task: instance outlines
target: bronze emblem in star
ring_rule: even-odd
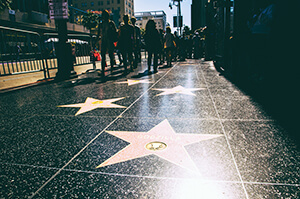
[[[156,95],[156,96],[165,95],[174,94],[178,94],[191,95],[195,96],[195,94],[191,92],[193,91],[204,90],[206,89],[204,88],[185,88],[179,85],[180,86],[178,86],[171,88],[165,88],[157,89],[155,88],[151,90],[153,90],[164,91],[161,93]]]
[[[133,79],[127,79],[127,81],[117,82],[115,83],[118,84],[128,84],[128,86],[129,86],[142,83],[153,83],[153,81],[151,81],[148,79],[143,79],[139,80],[135,79],[137,80]]]
[[[164,120],[156,126],[151,129],[150,131],[146,132],[106,131],[108,133],[117,137],[130,143],[130,144],[102,163],[98,166],[96,168],[102,167],[146,156],[153,154],[170,162],[198,173],[198,170],[196,166],[186,150],[184,146],[192,144],[198,142],[224,136],[220,134],[180,134],[175,132],[168,121],[169,120]]]
[[[65,105],[61,105],[57,107],[80,107],[79,111],[74,115],[76,116],[83,113],[90,111],[97,108],[127,108],[124,106],[119,105],[112,103],[118,101],[122,99],[124,99],[124,97],[120,98],[116,98],[103,100],[96,99],[88,97],[84,103],[75,104]]]

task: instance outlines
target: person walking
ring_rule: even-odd
[[[163,44],[164,46],[163,42],[162,43],[161,51],[160,51],[158,56],[159,58],[159,65],[163,65],[165,60],[165,53],[164,48]],[[164,39],[165,31],[163,29],[159,29],[159,32],[161,41],[163,41],[164,41]]]
[[[20,54],[22,51],[22,50],[20,46],[21,45],[17,45],[16,48],[16,61],[20,61]]]
[[[136,21],[136,19],[137,18],[133,17],[131,18],[131,22],[134,28],[133,37],[133,51],[134,57],[133,62],[134,68],[137,68],[137,64],[141,62],[141,31],[139,27],[135,25]]]
[[[124,68],[124,72],[126,75],[127,71],[127,66],[129,63],[131,71],[133,71],[133,62],[132,64],[133,59],[132,55],[133,51],[133,42],[134,28],[133,26],[129,24],[129,16],[124,14],[123,19],[124,24],[120,26],[119,34],[118,47],[120,50],[122,55]]]
[[[180,48],[179,50],[180,44],[179,46],[180,40],[180,39],[178,35],[177,31],[174,31],[174,35],[176,47],[174,48],[172,60],[175,61],[177,61],[180,57],[180,52],[179,54]]]
[[[193,40],[192,38],[193,42],[193,46],[194,52],[193,58],[196,59],[197,59],[201,58],[200,49],[201,48],[200,44],[201,46],[200,42],[201,38],[197,30],[194,33]]]
[[[114,51],[114,44],[117,40],[117,32],[115,24],[113,21],[109,20],[109,12],[105,9],[102,13],[102,21],[99,25],[98,30],[98,39],[100,36],[101,42],[101,65],[102,69],[101,74],[103,78],[104,76],[105,69],[106,63],[106,53],[108,52],[110,60],[111,69],[112,71],[113,67],[116,63],[115,64]]]
[[[175,46],[176,48],[175,38],[173,34],[171,33],[171,29],[172,28],[168,27],[166,29],[166,34],[164,36],[164,47],[166,54],[167,62],[167,66],[169,67],[173,66],[171,65],[172,57],[172,51],[173,53]]]
[[[146,25],[145,35],[144,37],[145,43],[145,47],[148,54],[148,72],[150,72],[151,68],[152,60],[152,56],[153,58],[153,67],[154,73],[157,73],[158,61],[158,54],[161,50],[162,43],[160,37],[158,30],[156,29],[156,25],[154,21],[155,20],[149,19]]]
[[[116,45],[116,53],[118,57],[119,63],[120,68],[123,64],[123,59],[121,53],[121,49],[120,51],[118,43],[117,41],[115,47]],[[123,24],[120,24],[119,28],[118,26],[118,31],[117,32],[119,38],[119,36],[120,26]]]

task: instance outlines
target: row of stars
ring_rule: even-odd
[[[127,108],[124,106],[119,105],[112,103],[123,99],[125,97],[102,100],[88,97],[84,103],[82,103],[65,105],[61,105],[57,107],[80,107],[80,110],[74,115],[76,116],[83,113],[93,110],[97,108]],[[155,96],[167,95],[174,94],[178,94],[191,95],[195,96],[195,94],[191,92],[193,91],[204,90],[204,88],[185,88],[179,85],[180,86],[172,87],[174,88],[151,89],[154,90],[163,91],[163,92]]]
[[[147,132],[116,131],[106,131],[107,133],[126,141],[130,144],[100,164],[95,168],[100,168],[106,166],[115,164],[126,161],[151,155],[155,155],[165,160],[194,172],[199,173],[198,169],[189,155],[184,146],[198,142],[215,138],[222,136],[221,134],[214,135],[206,134],[184,134],[176,133],[166,118],[165,120],[160,123]],[[75,116],[92,110],[98,108],[126,108],[126,107],[113,103],[115,102],[124,99],[124,97],[111,99],[101,100],[88,97],[84,103],[64,105],[57,106],[59,107],[80,107],[80,110],[75,115]],[[204,88],[185,88],[180,85],[172,88],[165,88],[151,89],[154,90],[163,91],[162,93],[155,95],[157,96],[175,94],[191,95],[196,96],[192,91],[204,90]],[[154,83],[146,79],[142,80],[129,80],[122,82],[116,82],[119,83],[126,83],[130,86],[135,84],[144,83]]]

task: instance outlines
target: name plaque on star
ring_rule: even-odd
[[[179,141],[181,138],[180,137],[172,136],[154,135],[138,135],[138,137],[136,138],[141,139],[149,139],[154,140],[152,139],[159,140],[170,140]]]

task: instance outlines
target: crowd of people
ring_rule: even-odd
[[[165,67],[172,67],[172,61],[183,61],[187,58],[192,58],[197,59],[202,58],[204,48],[202,40],[201,34],[202,30],[195,31],[194,34],[189,35],[185,34],[182,36],[178,36],[176,32],[172,35],[171,28],[167,26],[166,31],[156,29],[156,22],[150,18],[147,23],[144,34],[142,35],[140,28],[135,25],[136,20],[133,16],[130,20],[128,15],[123,15],[123,21],[117,30],[115,23],[110,19],[109,12],[105,10],[102,13],[102,21],[98,27],[98,32],[99,48],[101,53],[102,76],[104,76],[104,69],[107,65],[106,55],[108,52],[111,69],[113,69],[116,64],[114,53],[116,53],[121,64],[124,68],[124,73],[128,74],[128,70],[133,71],[141,61],[141,49],[143,48],[147,53],[147,57],[148,73],[152,73],[151,68],[153,69],[153,73],[157,73],[159,64]]]

